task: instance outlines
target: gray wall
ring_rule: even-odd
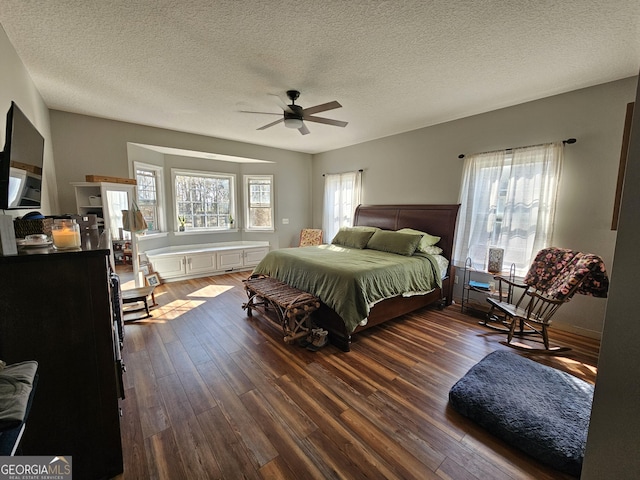
[[[52,144],[52,137],[50,128],[49,111],[22,62],[0,25],[0,63],[1,67],[0,80],[0,149],[5,143],[6,114],[12,101],[16,103],[38,130],[45,140],[45,145],[43,171],[42,208],[38,210],[45,214],[56,212],[58,208],[57,195],[56,172]],[[14,217],[21,216],[31,210],[14,210],[6,212]]]
[[[640,196],[638,192],[640,184],[640,114],[634,117],[621,206],[618,235],[614,259],[615,275],[611,283],[598,365],[598,372],[585,457],[581,478],[585,480],[616,479],[636,479],[640,470],[640,344],[640,322],[635,299],[640,258],[637,253],[640,242]],[[639,85],[635,102],[636,108],[640,103],[640,89]]]
[[[142,242],[141,248],[148,249],[168,244],[193,243],[204,243],[239,240],[268,240],[275,248],[296,245],[301,228],[307,227],[311,215],[311,198],[310,189],[311,155],[203,136],[52,110],[51,115],[51,125],[57,169],[60,206],[60,212],[76,212],[74,190],[70,183],[84,181],[87,174],[126,177],[130,177],[129,160],[148,161],[159,156],[140,153],[141,149],[131,148],[130,143],[153,145],[273,161],[271,164],[236,164],[185,157],[164,155],[162,161],[165,165],[165,179],[170,182],[170,168],[178,166],[220,172],[238,173],[238,189],[242,184],[242,173],[274,174],[276,229],[275,234],[247,233],[230,234],[225,233],[196,236],[170,236],[165,240]],[[171,193],[170,183],[166,183],[164,192]],[[281,218],[289,218],[289,224],[283,226]],[[172,218],[168,218],[169,225],[173,225]]]
[[[519,105],[316,155],[313,161],[313,224],[319,227],[322,222],[322,174],[363,169],[363,203],[373,204],[390,203],[457,203],[463,164],[458,155],[562,140],[571,137],[578,138],[578,143],[565,147],[565,159],[558,202],[553,245],[599,254],[611,273],[616,232],[610,230],[626,106],[634,98],[637,76],[627,79]],[[559,311],[554,322],[555,326],[597,338],[602,330],[606,300],[576,295],[573,300]],[[456,259],[461,265],[465,259]]]

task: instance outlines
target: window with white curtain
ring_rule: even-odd
[[[353,226],[353,218],[356,207],[360,204],[361,194],[361,172],[358,171],[335,174],[325,174],[324,197],[323,222],[324,238],[330,243],[335,235],[341,227]]]
[[[558,185],[562,166],[563,143],[554,143],[472,155],[465,159],[460,197],[461,205],[458,220],[455,247],[455,258],[458,265],[471,257],[473,267],[480,270],[486,270],[489,247],[504,248],[504,267],[515,265],[517,275],[523,276],[530,266],[534,256],[541,248],[551,245]]]

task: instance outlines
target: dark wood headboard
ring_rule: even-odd
[[[416,204],[414,205],[359,205],[356,209],[354,219],[354,225],[363,226],[373,226],[388,230],[397,230],[403,228],[410,228],[422,231],[442,238],[437,245],[443,249],[443,255],[450,260],[450,265],[453,265],[453,246],[457,216],[460,204]]]

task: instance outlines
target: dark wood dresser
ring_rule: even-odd
[[[0,256],[0,358],[9,364],[29,360],[38,361],[39,383],[21,445],[22,455],[72,456],[74,478],[90,480],[112,478],[123,471],[119,400],[122,395],[122,371],[119,359],[120,345],[114,323],[109,276],[109,250],[58,252],[47,248],[21,251],[17,256]]]

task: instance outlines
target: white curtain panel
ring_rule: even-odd
[[[361,199],[361,172],[357,171],[337,174],[325,174],[323,222],[324,237],[329,244],[340,228],[345,227],[352,226],[355,209],[360,203]]]
[[[562,166],[563,143],[548,144],[472,155],[465,160],[460,198],[461,208],[459,213],[454,257],[459,264],[470,256],[474,269],[485,270],[489,246],[504,248],[504,265],[507,269],[512,263],[516,265],[516,274],[524,276],[535,253],[542,248],[551,244],[557,191]]]

